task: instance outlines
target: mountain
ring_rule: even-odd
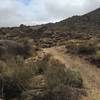
[[[100,37],[99,32],[100,34],[100,8],[98,9],[97,9],[91,12],[81,16],[74,16],[64,20],[56,23],[54,24],[48,25],[48,28],[54,30],[54,31],[67,32],[81,33],[93,35],[99,35]]]
[[[73,17],[66,19],[61,22],[65,22],[69,24],[71,22],[75,24],[75,23],[81,23],[81,24],[83,23],[84,25],[85,23],[97,24],[97,25],[100,25],[100,8],[81,16],[73,16]],[[69,22],[69,23],[68,23]]]

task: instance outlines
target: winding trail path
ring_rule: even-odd
[[[56,58],[63,62],[64,64],[65,62],[66,67],[68,67],[79,70],[83,78],[84,84],[87,90],[88,94],[88,96],[84,97],[83,96],[83,100],[100,100],[100,69],[93,65],[88,62],[87,62],[81,58],[80,58],[76,56],[65,53],[65,49],[62,45],[62,47],[55,47],[43,49],[44,52],[47,53],[51,54],[52,55]]]

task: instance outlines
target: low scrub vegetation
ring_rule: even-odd
[[[93,65],[94,63],[99,69],[100,67],[100,55],[99,54],[95,54],[95,55],[90,56],[90,61]]]
[[[66,43],[67,52],[74,53],[72,54],[83,56],[84,57],[93,64],[95,64],[98,68],[100,65],[100,48],[99,44],[100,46],[99,41],[94,40],[90,39],[91,40],[86,41],[88,40],[72,40]]]
[[[51,55],[44,55],[46,56],[34,62],[32,60],[28,61],[20,57],[19,56],[9,60],[4,61],[0,61],[0,91],[0,96],[4,98],[6,100],[13,100],[13,98],[16,98],[17,100],[21,99],[22,100],[59,100],[79,100],[81,94],[83,90],[83,82],[80,73],[77,71],[69,69],[67,69],[65,65],[58,60],[53,58]]]
[[[87,41],[83,41],[79,40],[81,41],[74,40],[73,41],[69,41],[66,47],[66,48],[70,49],[68,51],[75,54],[84,55],[90,55],[96,53],[96,49],[95,45],[90,43]]]
[[[0,40],[0,59],[7,59],[8,58],[9,60],[10,57],[14,57],[18,55],[19,55],[26,59],[27,58],[31,56],[33,51],[35,54],[35,51],[36,53],[35,48],[33,48],[31,44],[27,43],[23,44],[23,43],[16,42],[11,40]]]

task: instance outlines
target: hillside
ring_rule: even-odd
[[[59,22],[40,25],[34,26],[27,26],[22,24],[18,27],[6,27],[0,28],[0,97],[4,100],[99,100],[100,96],[100,77],[99,79],[100,73],[100,8],[81,16],[74,16]]]
[[[99,35],[100,31],[100,8],[96,10],[84,15],[80,16],[74,16],[64,20],[60,22],[58,22],[54,24],[48,24],[48,29],[49,29],[56,32],[66,32],[67,35],[69,33],[77,36],[77,34],[82,35],[84,36],[85,34],[87,38],[88,37],[95,36],[100,37],[100,33]]]
[[[16,41],[21,42],[28,40],[30,40],[39,45],[43,44],[42,45],[42,47],[46,47],[55,46],[57,44],[63,44],[64,41],[72,39],[83,39],[87,40],[92,38],[100,38],[100,8],[98,9],[93,11],[87,14],[80,16],[74,16],[59,22],[55,23],[51,23],[43,25],[33,26],[27,26],[23,25],[23,24],[18,27],[14,27],[10,28],[11,27],[5,28],[0,28],[0,39],[7,39]]]

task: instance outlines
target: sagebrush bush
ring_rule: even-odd
[[[60,62],[58,61],[60,60],[51,59],[48,63],[46,73],[45,71],[46,78],[47,76],[47,80],[48,84],[47,82],[49,88],[51,88],[51,89],[57,86],[57,85],[64,84],[64,82],[66,75],[65,77],[66,74],[65,69],[66,69],[65,65]]]
[[[26,64],[24,61],[24,59],[20,57],[15,57],[17,58],[13,58],[9,60],[6,60],[6,62],[2,62],[2,65],[0,66],[2,69],[1,70],[1,74],[3,77],[7,77],[11,79],[13,79],[21,83],[22,85],[23,83],[23,87],[24,86],[27,80],[31,77],[33,73],[32,68],[32,63],[30,67],[30,64]]]
[[[79,71],[75,70],[68,69],[66,70],[66,74],[65,78],[66,76],[65,85],[68,85],[75,88],[82,88],[83,86],[83,81]]]
[[[58,60],[53,59],[49,62],[48,67],[46,73],[45,73],[47,77],[47,81],[50,88],[53,88],[62,84],[65,85],[70,86],[76,88],[82,88],[83,84],[81,76],[79,72],[75,70],[73,70],[66,68],[65,64],[62,63]]]

